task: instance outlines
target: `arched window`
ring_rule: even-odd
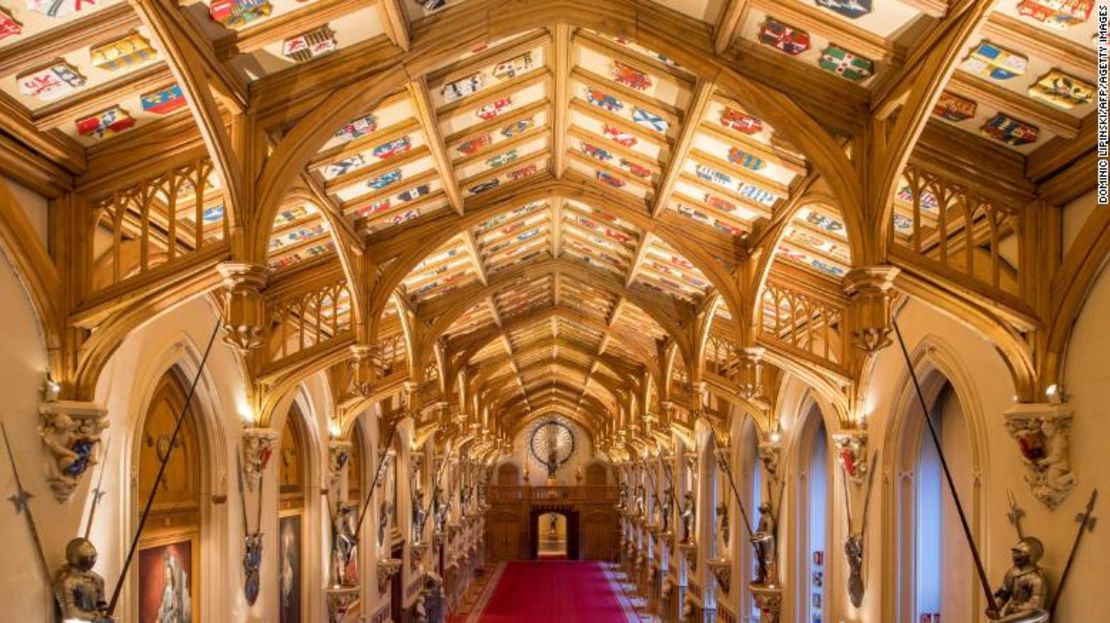
[[[814,404],[803,421],[798,454],[799,467],[798,496],[799,545],[797,569],[801,574],[797,585],[802,587],[800,611],[803,615],[799,620],[810,623],[826,620],[826,590],[829,561],[828,554],[830,471],[828,464],[828,436],[819,408]]]
[[[741,491],[748,514],[748,520],[752,522],[758,521],[758,510],[763,498],[763,478],[759,455],[759,433],[753,421],[749,417],[743,426],[740,447],[740,455],[742,463],[742,476]],[[747,586],[758,577],[758,562],[748,530],[742,524],[733,539],[742,546],[737,550],[740,554],[741,568],[745,570],[741,602],[741,613],[748,613],[746,620],[755,622],[760,620],[760,610]],[[738,517],[739,522],[744,522],[744,517]]]
[[[971,557],[966,544],[955,505],[944,477],[937,449],[918,408],[911,408],[903,429],[901,444],[901,471],[903,475],[899,496],[902,594],[899,620],[915,623],[940,620],[972,620],[975,616],[975,582]],[[971,438],[962,407],[952,385],[938,375],[934,375],[931,389],[936,394],[929,413],[965,509],[970,511],[974,492],[974,466]]]
[[[136,499],[140,509],[153,489],[161,461],[169,453],[177,419],[184,409],[182,425],[151,507],[151,514],[143,528],[138,559],[138,621],[170,620],[191,620],[200,614],[194,608],[199,602],[200,547],[202,542],[202,457],[197,418],[192,405],[186,405],[186,392],[178,371],[172,368],[161,379],[156,387],[141,428],[138,455],[138,495]]]
[[[304,592],[303,572],[304,564],[304,521],[306,477],[305,432],[302,415],[295,403],[291,408],[282,433],[279,454],[279,523],[278,527],[279,543],[279,611],[281,623],[300,623],[302,619]]]

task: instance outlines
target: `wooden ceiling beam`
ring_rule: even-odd
[[[694,139],[715,89],[713,82],[708,80],[699,80],[696,85],[694,95],[686,112],[684,121],[676,143],[670,155],[651,209],[651,214],[656,217],[665,207],[669,201],[685,164],[687,156],[692,148]]]
[[[73,95],[56,101],[35,110],[32,114],[33,123],[41,131],[64,126],[68,122],[74,122],[78,119],[95,114],[110,107],[131,95],[170,85],[174,80],[173,74],[165,62],[158,61],[99,85],[84,89]]]
[[[88,169],[88,162],[85,150],[79,143],[57,130],[43,131],[36,127],[30,115],[22,106],[6,93],[0,92],[0,137],[4,134],[46,160],[73,175],[80,175]]]
[[[906,50],[897,44],[852,23],[843,20],[815,6],[804,4],[796,0],[750,0],[751,8],[763,11],[777,19],[834,42],[850,51],[880,63],[897,68],[905,62]]]
[[[570,57],[570,26],[564,23],[555,24],[554,35],[552,69],[554,73],[555,92],[552,130],[553,134],[552,146],[553,150],[553,173],[556,178],[561,178],[566,168],[567,130],[569,114],[568,107],[570,96],[568,85]]]
[[[40,66],[47,60],[76,51],[82,51],[91,46],[131,33],[142,24],[129,3],[121,2],[69,21],[40,33],[20,40],[4,47],[0,53],[0,76],[19,74]]]
[[[719,55],[730,47],[736,32],[743,23],[750,4],[749,0],[727,0],[725,5],[720,12],[714,30],[714,49]]]
[[[326,25],[331,21],[368,6],[367,0],[318,0],[279,16],[270,18],[241,30],[232,30],[212,42],[215,59],[225,62],[238,55],[255,52],[272,43],[293,37]]]
[[[1006,112],[1045,131],[1067,139],[1072,139],[1078,136],[1082,120],[1058,108],[1043,102],[1012,91],[993,82],[957,70],[944,90],[975,100],[981,106]]]
[[[411,32],[407,18],[399,0],[377,0],[377,4],[382,16],[382,20],[387,36],[397,47],[406,52],[411,49]]]

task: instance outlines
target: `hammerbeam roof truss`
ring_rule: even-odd
[[[826,193],[807,194],[817,176],[814,163],[779,130],[713,81],[628,38],[560,24],[493,38],[396,83],[389,94],[330,133],[298,173],[269,228],[265,260],[275,294],[269,308],[274,352],[301,351],[299,363],[351,341],[372,340],[379,373],[436,377],[450,386],[462,372],[464,389],[518,419],[547,406],[616,414],[663,369],[656,359],[673,347],[682,352],[671,374],[690,375],[686,359],[714,343],[715,370],[734,368],[744,313],[758,326],[763,345],[833,367],[844,366],[840,280],[854,264],[849,218]],[[238,158],[264,158],[236,142],[251,123],[275,146],[362,58],[386,66],[445,15],[464,15],[470,1],[356,0],[60,0],[56,2],[0,0],[0,119],[6,136],[35,150],[92,195],[102,233],[142,247],[140,260],[118,253],[109,264],[104,301],[124,282],[188,254],[196,264],[232,253],[231,214],[249,196],[251,183],[229,178],[212,146],[226,129]],[[655,9],[711,33],[712,49],[755,83],[790,96],[849,150],[871,114],[883,119],[905,98],[905,85],[955,18],[977,3],[940,0],[840,3],[805,0],[680,0]],[[1006,163],[1014,178],[998,185],[1008,200],[1025,194],[1090,132],[1094,75],[1092,2],[1057,3],[998,0],[960,51],[921,140],[948,140]],[[947,237],[962,235],[970,266],[972,249],[1010,235],[1007,226],[989,227],[927,179],[928,172],[907,172],[898,180],[892,220],[893,239],[916,252],[947,257]],[[137,145],[182,141],[166,158],[165,171],[146,191],[119,198],[113,179],[135,176]],[[186,164],[207,150],[213,162],[184,184]],[[755,257],[764,268],[754,284],[745,282],[741,264]],[[465,223],[441,239],[427,234],[452,219]],[[201,65],[190,73],[173,66],[182,58]],[[439,246],[417,257],[426,236]],[[199,74],[208,84],[180,83]]]

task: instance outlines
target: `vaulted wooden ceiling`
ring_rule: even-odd
[[[852,262],[845,219],[831,202],[813,201],[789,213],[783,208],[808,191],[814,172],[804,153],[713,83],[636,42],[559,24],[487,42],[396,88],[376,106],[353,117],[313,157],[272,227],[267,263],[274,276],[333,271],[340,246],[360,238],[370,248],[402,239],[411,226],[450,213],[463,214],[483,195],[499,197],[496,214],[458,232],[408,272],[386,306],[377,335],[380,361],[398,361],[414,350],[409,322],[432,328],[419,339],[442,350],[453,374],[463,370],[483,404],[514,422],[553,408],[613,415],[634,395],[644,398],[643,371],[661,367],[669,337],[700,314],[733,321],[711,275],[731,275],[738,256],[761,244],[787,272],[835,291]],[[193,117],[161,38],[183,40],[204,68],[222,111],[253,110],[277,140],[304,109],[282,105],[282,95],[340,80],[350,59],[408,45],[412,30],[467,0],[224,0],[167,2],[163,0],[0,0],[0,116],[10,135],[65,163],[101,162],[98,176],[111,175],[102,158],[142,141],[171,141],[191,131]],[[660,4],[713,27],[716,50],[762,84],[788,94],[846,145],[858,119],[898,88],[932,45],[946,17],[971,5],[957,0],[663,0]],[[1010,161],[1031,162],[1090,131],[1095,67],[1091,1],[1000,0],[950,77],[925,134]],[[199,170],[177,202],[197,237],[220,236],[223,209],[221,181],[209,170]],[[907,182],[896,198],[894,230],[906,239],[946,218],[931,190],[916,199]],[[796,311],[774,296],[761,296],[764,326],[785,336],[798,328]],[[654,222],[679,227],[711,262],[686,257],[651,229]],[[589,190],[516,200],[517,191],[555,178]],[[349,293],[315,304],[336,328],[352,313]],[[782,235],[768,241],[765,235],[782,214],[790,214]]]

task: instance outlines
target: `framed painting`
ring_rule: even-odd
[[[195,534],[175,534],[145,541],[139,553],[138,581],[139,585],[139,623],[192,623],[197,604],[195,598],[196,579],[194,571],[196,567],[196,551]]]
[[[279,545],[280,553],[279,584],[279,603],[280,623],[301,623],[302,619],[302,517],[300,513],[283,515],[279,519]]]

